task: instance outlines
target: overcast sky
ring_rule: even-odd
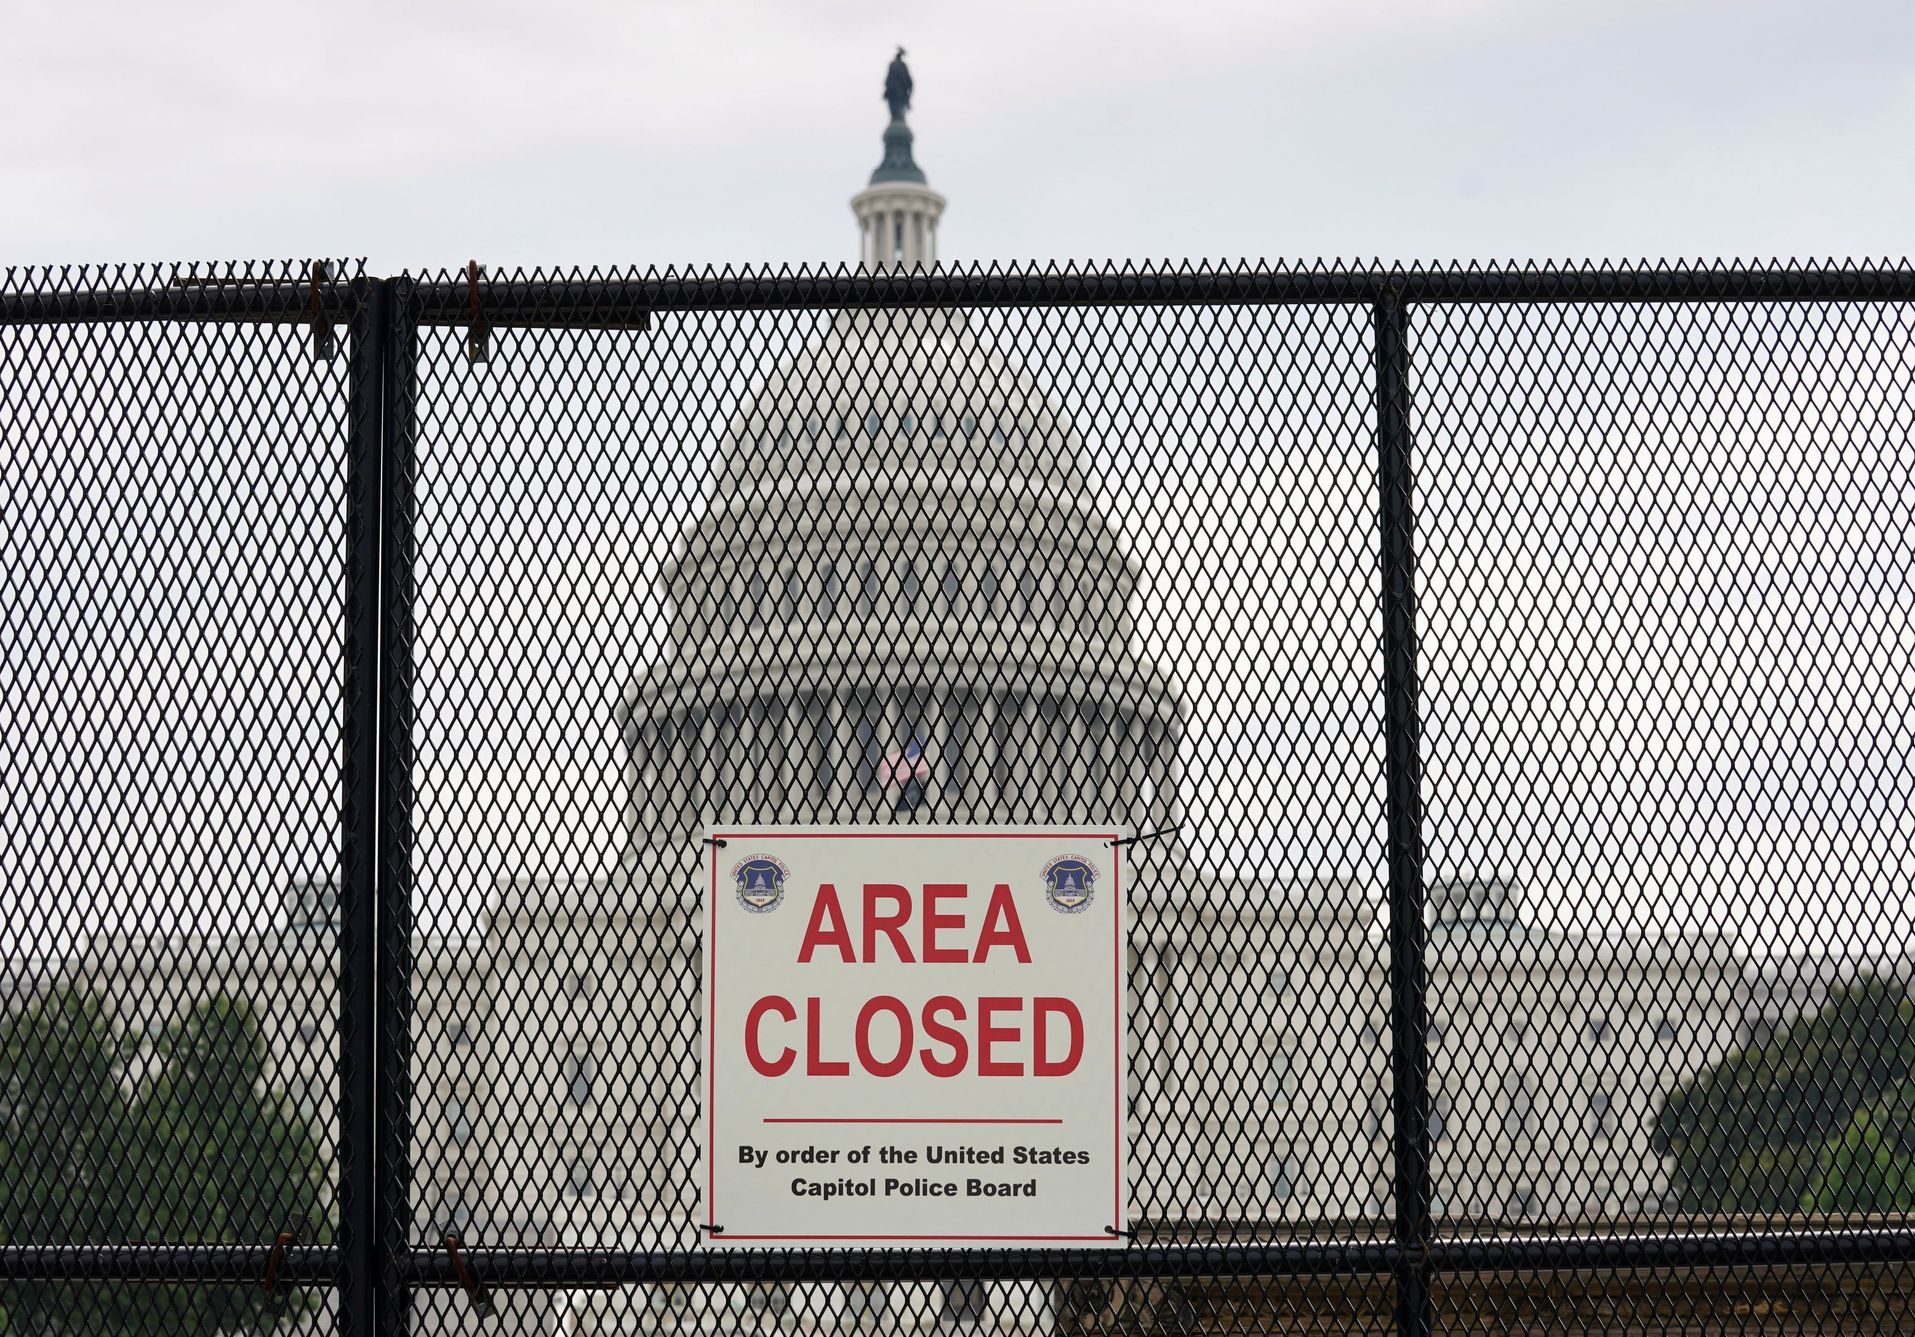
[[[7,262],[364,255],[377,270],[456,264],[715,263],[848,260],[856,251],[847,201],[878,160],[883,68],[897,42],[911,50],[920,163],[951,201],[943,236],[946,259],[1381,255],[1387,258],[1904,255],[1915,218],[1915,6],[1888,0],[1251,0],[1241,3],[1152,0],[514,0],[58,2],[11,0],[0,58],[0,254]]]

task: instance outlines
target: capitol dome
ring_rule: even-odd
[[[647,858],[646,844],[714,822],[1168,823],[1174,820],[1181,705],[1175,684],[1133,651],[1136,572],[1083,468],[1085,447],[1067,413],[1022,364],[1004,323],[960,310],[837,312],[811,341],[772,367],[728,425],[710,505],[684,528],[660,581],[671,612],[662,652],[620,702],[628,765],[628,865],[681,878],[680,858]]]
[[[1105,820],[1136,811],[1145,797],[1115,773],[1116,758],[1148,758],[1145,787],[1169,795],[1178,714],[1175,688],[1132,652],[1135,569],[1101,513],[1080,465],[1082,446],[1069,422],[988,330],[977,330],[963,313],[852,312],[838,316],[826,336],[772,372],[754,402],[733,422],[711,507],[685,529],[663,581],[672,609],[666,652],[625,698],[626,737],[636,765],[662,783],[686,768],[700,771],[687,805],[709,820],[864,820],[886,811],[937,821]],[[907,808],[888,801],[879,767],[892,752],[914,753],[925,785]],[[796,752],[803,762],[781,783],[777,754]]]

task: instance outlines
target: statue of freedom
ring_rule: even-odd
[[[910,109],[913,84],[911,75],[904,61],[905,50],[901,45],[887,70],[883,97],[888,105],[893,120],[903,120],[905,112]]]

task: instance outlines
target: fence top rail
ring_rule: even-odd
[[[411,288],[409,310],[423,325],[640,329],[651,312],[804,309],[1436,303],[1445,304],[1905,301],[1915,297],[1915,268],[1909,262],[1740,265],[1668,263],[1519,266],[1236,266],[980,267],[881,272],[848,268],[675,271],[527,271],[476,278],[461,270],[399,277]],[[98,281],[96,271],[82,271],[73,287],[51,271],[15,272],[0,295],[0,325],[158,320],[344,323],[361,302],[360,281],[267,275],[256,281],[237,277],[206,282]]]

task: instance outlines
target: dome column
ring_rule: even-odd
[[[945,205],[944,197],[924,184],[908,182],[888,182],[870,187],[853,198],[851,206],[861,222],[861,262],[865,268],[875,270],[926,270],[936,265],[936,223]]]

